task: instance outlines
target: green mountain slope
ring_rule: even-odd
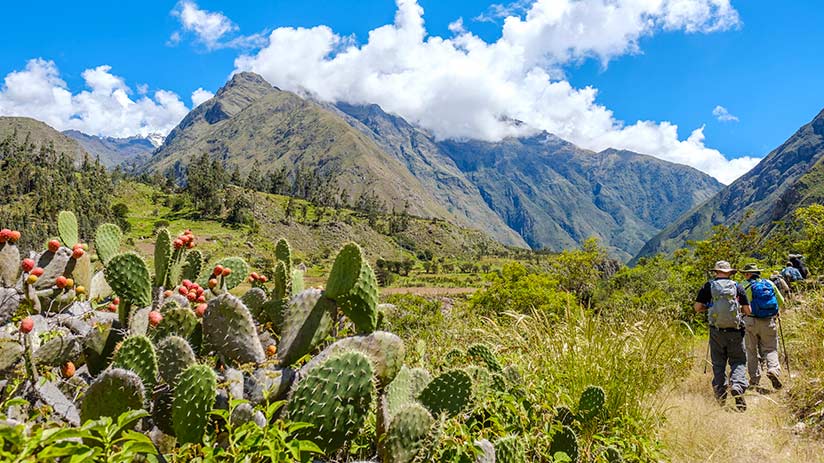
[[[671,252],[685,245],[688,240],[703,239],[715,224],[743,222],[745,227],[753,226],[760,227],[764,236],[774,228],[774,222],[786,219],[796,208],[818,202],[824,202],[824,167],[821,162],[824,157],[824,110],[809,123],[802,127],[783,144],[766,156],[756,167],[724,189],[704,204],[677,220],[648,242],[639,253],[638,257]],[[747,210],[753,211],[750,216],[746,218]]]
[[[77,141],[83,149],[93,157],[99,158],[102,164],[108,168],[112,168],[125,163],[133,164],[143,162],[149,157],[156,147],[149,139],[141,137],[118,138],[93,136],[74,130],[63,131],[63,134]]]
[[[16,134],[16,139],[22,142],[28,138],[29,142],[34,144],[37,148],[49,146],[52,143],[56,153],[64,153],[78,160],[82,159],[86,152],[77,141],[63,134],[42,122],[31,118],[23,117],[12,117],[0,116],[0,140],[4,139],[12,135]]]
[[[444,141],[439,144],[470,179],[477,185],[488,204],[533,247],[557,250],[576,246],[591,236],[599,237],[616,257],[628,259],[657,231],[686,211],[710,197],[722,187],[718,182],[697,170],[636,153],[612,150],[597,153],[583,149],[549,134],[525,138],[510,138],[497,143]]]
[[[191,112],[170,134],[145,167],[150,170],[162,172],[180,170],[194,158],[204,153],[223,160],[230,167],[238,167],[243,175],[253,171],[267,176],[282,169],[287,178],[293,178],[303,171],[311,172],[312,177],[325,179],[348,196],[351,205],[363,194],[372,194],[387,203],[387,209],[403,210],[408,203],[411,215],[452,219],[452,215],[432,195],[400,162],[385,152],[370,138],[353,128],[337,115],[308,100],[272,87],[259,76],[249,73],[236,74],[214,97]]]

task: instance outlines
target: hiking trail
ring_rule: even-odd
[[[798,433],[796,426],[798,422],[793,417],[786,403],[787,389],[793,386],[792,377],[788,380],[784,369],[784,390],[773,391],[766,378],[762,379],[761,392],[751,388],[746,392],[747,410],[742,413],[734,411],[731,399],[724,409],[716,403],[710,386],[711,372],[703,373],[706,351],[706,338],[694,346],[694,364],[690,373],[667,397],[666,421],[663,426],[660,435],[668,461],[679,463],[696,462],[741,463],[824,463],[824,443]],[[782,350],[782,368],[785,368]]]

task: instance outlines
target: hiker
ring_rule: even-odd
[[[796,268],[790,260],[786,264],[785,268],[781,270],[781,275],[788,284],[792,284],[793,282],[800,281],[805,279],[798,268]]]
[[[770,278],[771,282],[772,281],[782,294],[789,294],[791,290],[787,279],[781,274],[777,272],[773,272]]]
[[[803,256],[799,254],[789,254],[789,261],[791,265],[798,270],[802,277],[802,279],[806,279],[809,273],[807,268],[803,261]]]
[[[709,339],[709,347],[713,372],[712,386],[717,400],[722,405],[726,402],[728,385],[735,400],[736,408],[740,411],[746,410],[746,403],[743,396],[748,386],[746,367],[747,361],[744,344],[744,333],[742,316],[750,313],[749,302],[744,288],[730,278],[737,272],[727,261],[718,261],[712,270],[715,278],[708,282],[699,290],[694,307],[697,312],[708,312],[708,322],[710,326]],[[730,369],[729,385],[726,372],[727,363]]]
[[[778,351],[777,319],[780,309],[784,307],[784,299],[780,291],[770,280],[761,278],[762,270],[755,264],[747,264],[742,270],[747,281],[745,290],[750,303],[750,313],[745,318],[745,341],[747,356],[747,364],[751,386],[755,386],[759,384],[761,376],[761,360],[766,363],[766,375],[775,389],[780,389],[782,385],[780,378],[781,370]]]

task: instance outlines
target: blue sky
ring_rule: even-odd
[[[639,16],[657,25],[639,30],[627,46],[621,31],[568,56],[552,48],[550,41],[577,47],[576,39],[562,36],[567,25],[599,28],[596,10],[605,0],[540,0],[536,3],[574,5],[580,12],[542,29],[537,37],[530,36],[530,16],[539,16],[535,2],[522,1],[492,9],[493,2],[477,0],[450,1],[400,0],[409,24],[403,27],[395,16],[400,7],[391,0],[339,1],[231,1],[202,0],[188,4],[202,14],[221,14],[232,26],[211,45],[194,28],[185,28],[181,2],[169,1],[119,2],[85,1],[82,7],[63,1],[41,1],[35,11],[20,1],[5,5],[0,30],[0,78],[18,72],[21,91],[11,92],[8,79],[0,94],[0,114],[23,114],[45,119],[53,125],[118,136],[153,130],[167,131],[193,105],[190,96],[198,87],[214,93],[234,70],[252,69],[283,89],[307,91],[323,98],[375,102],[445,137],[501,138],[515,129],[494,126],[497,115],[521,119],[539,129],[552,131],[592,150],[614,145],[693,165],[727,182],[755,162],[744,158],[740,164],[721,163],[711,150],[717,150],[728,159],[763,156],[824,108],[824,56],[819,45],[824,42],[824,4],[812,0],[787,2],[791,7],[764,1],[731,1],[735,22],[729,23],[730,11],[673,20],[662,11]],[[521,34],[514,41],[551,59],[528,59],[508,64],[507,75],[534,66],[546,70],[538,90],[519,91],[531,81],[525,75],[481,83],[463,73],[431,81],[420,78],[446,66],[477,66],[480,74],[497,69],[496,61],[483,61],[489,54],[500,53],[505,16],[518,17]],[[407,66],[411,56],[417,61],[433,60],[431,66],[404,73],[411,81],[377,81],[374,88],[363,88],[361,69],[373,67],[381,76],[388,71],[367,48],[380,48],[379,38],[367,45],[369,30],[395,25],[385,42],[411,53],[390,69]],[[75,99],[65,111],[43,112],[48,98],[31,105],[19,100],[35,79],[22,73],[34,57],[53,62],[50,76],[65,82],[52,85]],[[117,75],[122,84],[100,84],[113,94],[119,86],[140,111],[119,112],[96,121],[82,111],[109,111],[111,99],[86,103],[80,92],[90,90],[87,70],[109,65],[96,74],[98,83]],[[306,44],[314,39],[336,43],[332,55],[351,45],[362,50],[350,68],[329,58],[301,59],[315,50]],[[483,44],[484,54],[470,55],[423,45],[434,36],[469,46],[455,37],[469,33]],[[476,93],[501,92],[493,97],[462,96],[446,106],[451,109],[466,102],[465,113],[450,114],[437,103],[456,92],[443,82],[456,78],[461,90],[477,83]],[[289,59],[268,34],[279,28],[313,27],[327,25],[330,33],[315,29],[307,36],[284,30],[283,39],[302,53]],[[414,36],[415,6],[423,7],[426,39],[405,38],[404,31]],[[536,93],[547,96],[543,106],[565,108],[557,114],[526,106]],[[655,122],[655,126],[634,127],[639,131],[604,128],[611,124],[634,125],[638,120]],[[678,125],[677,140],[654,141],[672,125]],[[524,106],[505,115],[499,105],[514,91],[513,107]],[[710,5],[727,0],[668,0],[674,9],[692,1]],[[703,141],[686,143],[692,132],[704,125]],[[722,122],[712,111],[720,104],[730,115]],[[587,102],[587,86],[598,90],[594,102]],[[171,94],[155,95],[158,90],[174,93],[180,101],[171,101]],[[247,39],[246,47],[228,44]],[[236,61],[241,54],[250,58],[243,64]],[[568,84],[566,91],[550,82]],[[282,70],[293,65],[300,69],[288,72]]]

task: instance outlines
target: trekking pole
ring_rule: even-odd
[[[707,375],[707,366],[709,362],[710,345],[708,340],[707,344],[706,357],[705,355],[704,369],[703,374]]]
[[[778,322],[779,332],[784,353],[785,361],[787,369],[787,374],[789,378],[791,374],[790,371],[790,367],[788,354],[786,346],[785,338],[784,338],[782,325],[780,319],[780,314],[777,318]]]

